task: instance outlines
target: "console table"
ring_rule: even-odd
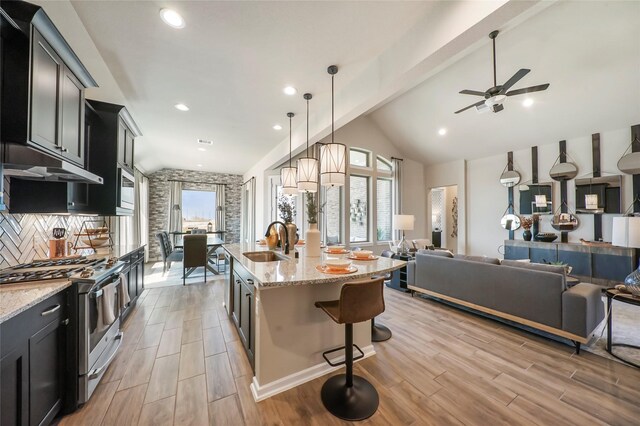
[[[391,280],[387,286],[394,289],[405,292],[411,291],[407,287],[407,267],[403,265],[403,267],[399,269],[392,272],[391,276]],[[412,257],[408,255],[395,254],[391,257],[394,259],[408,261],[412,259]]]
[[[576,277],[583,282],[588,282],[607,287],[612,287],[617,284],[622,283],[628,274],[635,270],[638,264],[638,249],[613,246],[590,246],[577,243],[568,243],[554,242],[550,243],[518,240],[506,240],[504,244],[505,250],[504,258],[513,260],[528,259],[535,263],[564,262],[572,267],[571,275]]]
[[[638,368],[640,368],[640,365],[616,355],[612,351],[613,346],[617,346],[634,348],[640,350],[640,347],[631,344],[619,343],[612,343],[612,336],[613,332],[612,327],[612,303],[613,299],[625,303],[640,306],[640,298],[632,296],[614,289],[609,289],[606,291],[607,301],[607,344],[606,349],[609,354],[618,359]]]

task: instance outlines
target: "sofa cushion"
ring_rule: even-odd
[[[488,263],[496,265],[499,265],[500,263],[499,259],[485,256],[460,255],[455,255],[454,258],[459,259],[470,261]]]
[[[450,251],[446,250],[437,250],[419,249],[417,253],[430,255],[435,256],[439,256],[443,257],[452,258],[454,257],[452,253]]]
[[[555,265],[536,263],[521,262],[516,260],[503,260],[501,263],[502,265],[515,267],[534,270],[556,273],[563,275],[565,275],[566,271],[564,267],[559,265]]]

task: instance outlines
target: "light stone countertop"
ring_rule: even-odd
[[[2,323],[46,299],[71,286],[70,280],[52,280],[38,283],[12,284],[5,284],[0,287],[0,323]]]
[[[299,253],[299,258],[295,260],[293,250],[287,256],[289,260],[266,262],[253,262],[242,254],[246,252],[268,251],[267,247],[252,243],[241,243],[239,244],[223,244],[224,249],[255,278],[257,288],[269,288],[285,286],[317,284],[343,282],[387,273],[401,268],[407,262],[388,258],[380,257],[376,260],[362,261],[353,260],[352,264],[358,268],[356,272],[349,274],[342,274],[338,275],[322,273],[316,269],[316,265],[321,265],[324,259],[328,257],[347,257],[344,255],[324,254],[320,257],[304,257],[304,246],[295,246]],[[283,255],[280,251],[276,253]]]

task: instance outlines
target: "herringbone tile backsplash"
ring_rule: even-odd
[[[84,219],[96,219],[96,217],[25,214],[14,214],[0,213],[0,269],[19,264],[28,262],[35,258],[48,258],[48,242],[52,235],[52,228],[67,228],[67,237],[72,242],[71,235],[79,230]]]

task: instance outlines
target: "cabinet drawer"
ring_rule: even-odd
[[[63,317],[67,312],[67,297],[69,293],[69,288],[56,294],[12,318],[0,325],[0,332],[1,356],[3,356],[12,350],[15,345],[21,340],[27,339],[48,324]]]
[[[251,287],[252,292],[253,294],[254,277],[242,266],[236,261],[237,262],[233,262],[233,272],[238,275],[239,278],[246,284]]]

